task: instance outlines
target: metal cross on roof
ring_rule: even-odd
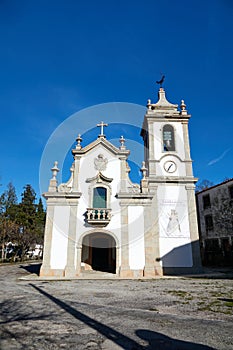
[[[108,124],[107,124],[102,121],[98,124],[97,123],[97,127],[100,127],[100,132],[99,137],[105,137],[104,133],[104,129],[105,125],[107,128]]]

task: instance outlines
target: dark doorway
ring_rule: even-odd
[[[109,265],[109,256],[108,258],[109,253],[109,249],[107,248],[102,248],[92,247],[92,268],[95,270],[103,271],[107,271],[111,270],[111,267]]]
[[[107,234],[103,233],[94,233],[84,237],[82,247],[82,261],[90,266],[94,270],[112,273],[116,273],[116,245],[115,241],[113,237]]]

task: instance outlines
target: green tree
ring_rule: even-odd
[[[7,186],[7,188],[0,197],[0,213],[3,214],[10,215],[10,213],[13,207],[17,205],[17,198],[16,191],[14,186],[11,181]]]
[[[29,230],[33,230],[35,227],[36,207],[35,200],[36,202],[36,194],[34,190],[31,185],[27,184],[24,188],[24,192],[20,195],[22,196],[21,202],[19,205],[17,219],[18,223]]]
[[[13,241],[14,238],[19,228],[15,220],[17,205],[17,198],[15,188],[12,183],[11,181],[7,186],[7,190],[4,191],[0,197],[0,232],[1,252],[1,256],[2,260],[6,259],[6,245],[9,241]]]
[[[44,209],[42,200],[40,197],[38,204],[37,203],[36,218],[36,227],[37,239],[37,243],[41,244],[43,243],[44,233],[45,221],[46,217],[46,213]]]
[[[36,243],[36,203],[35,205],[36,198],[36,194],[34,190],[30,184],[27,184],[24,188],[24,192],[20,195],[22,196],[21,203],[19,203],[17,210],[16,221],[20,228],[18,233],[15,238],[21,251],[22,260],[23,259],[27,251],[33,243]]]
[[[21,198],[21,202],[17,205],[17,198],[15,189],[12,183],[9,183],[7,189],[0,197],[0,241],[2,248],[2,259],[6,259],[6,243],[11,242],[18,247],[15,254],[20,251],[21,258],[23,261],[26,251],[36,243],[41,244],[43,243],[44,228],[45,222],[45,212],[41,198],[39,200],[38,205],[36,202],[36,193],[30,184],[25,185]]]

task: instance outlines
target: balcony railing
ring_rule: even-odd
[[[87,208],[86,216],[86,220],[88,224],[94,225],[105,226],[110,222],[111,218],[111,209],[105,208]]]

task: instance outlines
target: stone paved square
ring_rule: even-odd
[[[210,349],[227,350],[233,349],[233,307],[232,280],[230,275],[219,273],[214,277],[202,278],[190,278],[186,277],[161,278],[152,280],[96,279],[57,280],[52,281],[39,279],[32,271],[39,268],[39,264],[23,264],[0,266],[1,290],[0,294],[1,308],[1,341],[0,350],[37,349],[59,349],[80,350],[84,349],[99,350],[130,349],[193,350],[206,350]],[[28,280],[18,279],[24,276],[29,276]]]

